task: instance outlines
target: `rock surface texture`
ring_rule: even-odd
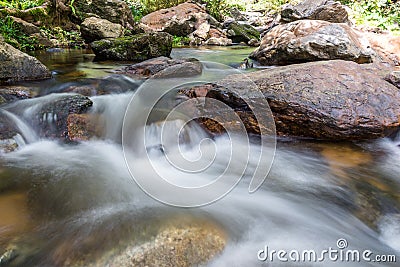
[[[39,61],[37,59],[22,52],[8,44],[0,41],[0,84],[28,80],[38,80],[50,78],[51,74],[49,70]]]
[[[112,39],[105,39],[92,42],[91,46],[95,54],[97,60],[106,60],[129,61],[134,61],[138,62],[152,58],[163,56],[169,56],[172,49],[172,37],[170,34],[162,32],[158,32],[154,33],[144,33],[131,36]]]
[[[343,6],[340,2],[328,0],[306,0],[294,6],[288,5],[283,8],[281,12],[281,22],[292,22],[298,20],[308,19],[313,20],[321,20],[330,22],[335,23],[349,23],[348,13],[344,5]]]
[[[274,116],[277,131],[278,135],[296,136],[335,140],[353,140],[372,139],[390,135],[397,131],[400,125],[400,90],[384,80],[374,64],[365,64],[361,65],[353,62],[338,60],[333,60],[293,65],[255,72],[247,75],[259,88],[268,101]],[[225,88],[235,88],[248,97],[256,108],[260,99],[252,99],[252,92],[244,86],[247,82],[241,80],[240,76],[231,76],[215,84],[206,85],[199,89],[183,92],[190,97],[198,97],[197,92],[202,92],[200,96],[212,97],[225,103],[236,111],[244,122],[248,132],[259,134],[259,127],[254,119],[254,115],[243,105],[243,101]],[[202,124],[212,132],[219,132],[212,121],[203,121]],[[216,110],[220,117],[224,117],[224,110]]]
[[[347,24],[332,23],[324,21],[308,20],[301,20],[290,23],[277,26],[268,32],[263,38],[261,42],[261,46],[251,54],[251,58],[256,60],[263,65],[283,65],[308,62],[312,61],[340,59],[354,61],[358,63],[367,63],[372,61],[372,52],[363,46],[355,32]]]
[[[150,59],[143,62],[132,65],[130,65],[116,71],[117,73],[140,78],[156,77],[161,78],[165,78],[188,77],[202,74],[202,65],[198,60],[194,59],[173,59],[166,57],[157,57],[159,58]]]
[[[85,19],[80,28],[81,34],[85,41],[89,43],[98,40],[109,38],[117,38],[123,36],[124,28],[119,24],[113,23],[107,20],[94,17],[89,18]]]

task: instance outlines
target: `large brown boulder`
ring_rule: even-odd
[[[360,41],[358,36],[347,24],[313,20],[302,20],[277,26],[268,32],[263,38],[260,47],[249,56],[264,65],[283,65],[322,60],[340,59],[354,61],[358,63],[366,63],[372,61],[372,52],[366,48]]]
[[[348,13],[344,5],[339,2],[330,0],[305,0],[297,5],[293,6],[289,4],[284,7],[281,12],[281,22],[292,22],[298,20],[306,19],[317,20],[322,20],[334,23],[349,23]]]
[[[189,36],[192,44],[204,44],[208,39],[213,37],[213,31],[218,30],[220,24],[216,19],[209,15],[203,7],[194,2],[189,1],[167,9],[162,9],[144,16],[141,20],[141,28],[147,32],[166,32],[172,35],[186,37],[184,36]]]
[[[172,50],[172,37],[170,34],[162,32],[158,32],[154,33],[144,33],[126,37],[107,39],[92,42],[90,45],[96,55],[96,60],[108,60],[131,61],[140,62],[152,58],[163,56],[169,56]]]
[[[123,36],[124,28],[119,24],[113,23],[107,20],[94,17],[89,17],[84,20],[80,28],[81,34],[84,39],[88,43],[98,40],[109,38],[117,38]]]
[[[0,41],[0,84],[20,81],[29,80],[38,80],[50,78],[51,74],[49,70],[39,61],[37,59],[22,52],[8,44]]]
[[[268,101],[274,117],[278,135],[296,136],[335,140],[353,140],[372,139],[390,135],[399,129],[400,123],[400,90],[384,80],[384,70],[378,70],[374,64],[365,64],[361,65],[353,62],[338,60],[299,64],[281,67],[251,73],[247,75],[259,88],[264,96]],[[260,134],[259,127],[270,127],[258,124],[253,115],[240,98],[226,88],[233,88],[249,99],[255,107],[260,106],[256,103],[264,99],[253,98],[254,94],[248,87],[248,80],[241,75],[230,76],[219,82],[192,89],[184,92],[190,97],[206,96],[222,101],[235,110],[244,123],[247,131],[256,134]],[[209,130],[213,132],[222,132],[213,121],[202,120],[202,124]],[[210,110],[218,115],[217,117],[224,118],[228,111],[220,110]],[[235,122],[227,122],[227,124],[235,125]]]
[[[141,22],[145,29],[153,31],[164,31],[169,33],[173,35],[182,36],[186,36],[195,31],[209,16],[206,12],[202,7],[195,3],[190,2],[187,2],[171,8],[166,9],[162,9],[144,16],[141,20]]]

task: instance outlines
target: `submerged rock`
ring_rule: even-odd
[[[94,17],[90,17],[85,19],[81,25],[80,29],[82,36],[88,44],[89,43],[98,40],[109,38],[117,38],[123,36],[124,28],[119,24],[113,23],[105,19],[101,19]]]
[[[274,117],[278,135],[296,136],[335,140],[357,140],[378,138],[391,135],[399,129],[400,123],[399,117],[400,111],[400,90],[382,79],[376,66],[371,64],[361,65],[353,62],[338,60],[293,65],[255,72],[246,75],[255,83],[268,101]],[[258,125],[257,121],[251,111],[244,105],[242,99],[230,92],[227,88],[234,88],[251,101],[255,107],[260,106],[256,103],[264,99],[252,98],[252,89],[245,87],[246,83],[239,75],[233,75],[217,83],[190,90],[184,93],[190,97],[207,96],[223,102],[235,110],[244,123],[248,133],[260,134],[259,127],[269,127],[262,125]],[[202,124],[212,132],[221,132],[221,126],[206,120]],[[225,110],[213,110],[219,117],[224,118]],[[227,123],[236,126],[237,122],[228,122]]]
[[[150,59],[143,62],[132,65],[130,65],[116,71],[117,73],[135,77],[136,78],[146,78],[150,77],[165,78],[188,77],[199,75],[202,73],[202,64],[196,59],[173,59],[166,57],[157,57],[159,58]]]
[[[306,0],[294,6],[290,5],[286,5],[281,12],[281,21],[286,22],[292,22],[298,20],[306,19],[317,20],[321,20],[330,22],[335,23],[349,23],[348,13],[347,12],[346,7],[339,2],[330,0]]]
[[[263,65],[283,65],[313,61],[339,59],[354,61],[358,63],[365,63],[372,62],[372,52],[363,46],[357,35],[348,25],[344,24],[331,23],[323,21],[309,20],[303,20],[277,26],[268,32],[263,38],[261,42],[261,46],[251,54],[251,58],[256,60]]]
[[[0,84],[8,83],[27,80],[36,80],[47,79],[51,77],[50,71],[39,61],[37,59],[22,52],[8,44],[0,41]]]
[[[117,266],[121,267],[138,266],[159,266],[168,267],[183,266],[181,267],[197,266],[206,263],[218,254],[224,249],[226,242],[224,234],[219,229],[202,226],[187,226],[185,227],[169,227],[160,231],[158,235],[153,240],[138,246],[128,247],[118,255],[100,260],[96,263],[89,264],[85,266]]]
[[[144,33],[131,36],[112,39],[105,39],[91,43],[91,47],[96,55],[96,60],[107,60],[130,61],[140,62],[141,61],[161,56],[169,56],[172,50],[172,36],[167,33],[159,32],[161,33]]]

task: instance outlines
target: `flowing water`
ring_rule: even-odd
[[[103,121],[103,135],[96,139],[76,144],[68,144],[39,137],[29,118],[37,105],[57,97],[53,95],[18,102],[18,112],[4,111],[15,123],[24,141],[19,142],[20,150],[0,156],[0,254],[14,244],[18,255],[10,266],[60,266],[89,255],[93,258],[126,242],[141,242],[155,234],[160,226],[173,219],[188,216],[197,220],[211,221],[218,225],[226,232],[228,241],[224,251],[207,264],[211,266],[259,266],[258,252],[267,246],[271,250],[314,250],[318,253],[330,247],[337,249],[337,239],[345,239],[352,250],[371,250],[374,254],[395,255],[400,259],[400,137],[360,143],[323,142],[312,140],[290,139],[279,139],[275,157],[269,176],[258,191],[252,194],[247,193],[250,179],[258,163],[257,153],[251,153],[249,158],[241,153],[230,155],[231,145],[228,136],[216,137],[213,142],[203,143],[199,153],[199,142],[210,137],[196,124],[185,125],[183,135],[186,139],[183,151],[171,141],[170,147],[159,147],[158,140],[163,126],[156,121],[147,125],[148,154],[159,172],[173,177],[175,182],[186,186],[189,178],[190,185],[210,182],[225,169],[227,157],[235,166],[248,159],[248,166],[242,180],[228,195],[216,202],[199,208],[185,209],[167,206],[151,198],[141,190],[131,177],[125,161],[121,140],[123,118],[133,92],[91,97],[94,103],[92,112],[101,114]],[[172,167],[165,159],[165,154],[184,153],[187,157],[195,159],[211,151],[217,153],[213,163],[206,171],[187,175]],[[328,261],[321,262],[299,262],[293,266],[398,266],[390,263]],[[183,130],[180,120],[171,120],[166,124],[169,131]],[[132,166],[146,175],[145,166],[138,157]],[[280,262],[276,260],[264,263],[269,266],[289,266],[288,262]],[[191,50],[176,50],[173,55],[194,55]],[[261,148],[256,141],[250,143],[250,151],[257,151]],[[142,117],[142,109],[132,109],[132,116]],[[242,175],[240,171],[233,168],[228,173],[233,177]],[[129,81],[132,89],[137,89],[136,81]],[[247,146],[246,142],[237,141],[236,146]],[[199,51],[198,53],[213,53],[213,51]]]

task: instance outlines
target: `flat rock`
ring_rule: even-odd
[[[340,59],[364,63],[372,62],[373,51],[369,49],[362,44],[357,34],[346,24],[332,23],[324,21],[310,20],[302,20],[277,26],[270,30],[263,38],[261,42],[261,46],[251,54],[251,58],[256,60],[263,65],[283,65],[322,60],[327,60]]]
[[[281,67],[246,74],[259,88],[268,102],[273,113],[278,135],[306,137],[333,140],[361,140],[378,138],[391,135],[398,131],[400,124],[400,90],[384,80],[382,74],[374,64],[365,64],[361,65],[353,62],[340,60],[333,60],[300,64]],[[260,134],[260,127],[269,127],[262,125],[258,125],[252,112],[243,105],[243,101],[226,88],[234,88],[251,101],[255,107],[260,106],[256,104],[263,99],[252,98],[252,89],[246,88],[247,81],[242,80],[241,76],[234,75],[214,84],[205,85],[183,92],[190,97],[206,96],[222,101],[235,110],[244,123],[248,133]],[[203,126],[212,132],[222,133],[221,127],[210,121],[202,121]],[[213,110],[219,117],[224,118],[225,110]],[[234,124],[237,122],[227,122],[227,124]]]
[[[127,66],[123,68],[116,71],[117,73],[126,75],[131,76],[137,78],[150,78],[148,77],[165,78],[188,77],[199,75],[202,73],[202,64],[198,60],[194,59],[173,59],[166,57],[157,57],[159,58],[150,59],[143,62]]]

